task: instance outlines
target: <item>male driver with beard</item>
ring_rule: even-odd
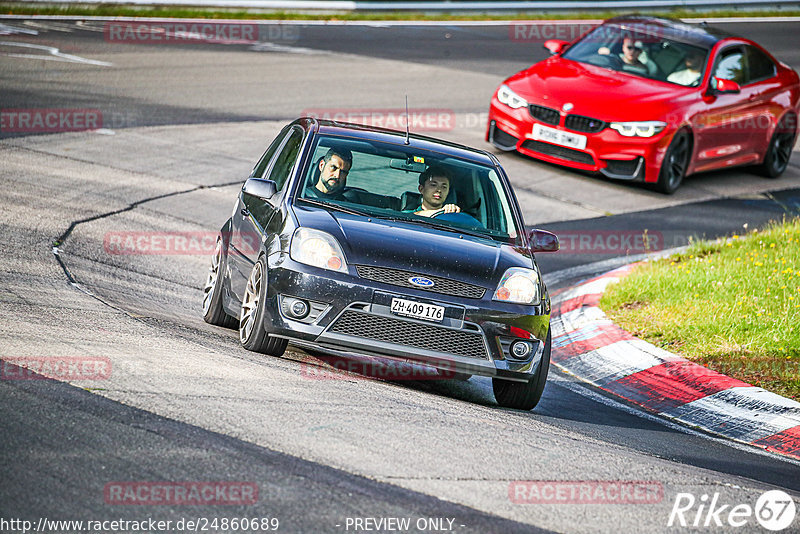
[[[346,185],[346,179],[352,164],[352,154],[348,149],[344,148],[331,147],[318,163],[320,174],[318,179],[314,186],[307,189],[307,196],[311,198],[334,200],[349,200],[342,194]]]

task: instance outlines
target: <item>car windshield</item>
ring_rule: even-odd
[[[634,75],[684,86],[695,86],[699,85],[708,56],[708,49],[669,38],[662,34],[657,26],[638,25],[626,26],[611,24],[605,24],[596,28],[568,49],[564,54],[564,58]],[[688,25],[686,31],[692,31]]]
[[[505,242],[517,243],[520,233],[512,213],[510,201],[496,168],[429,150],[423,150],[406,145],[336,136],[318,136],[301,185],[296,195],[312,203],[329,205],[335,209],[377,218],[407,221],[411,223],[488,238]]]

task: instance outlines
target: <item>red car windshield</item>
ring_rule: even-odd
[[[709,53],[707,49],[667,38],[656,31],[649,32],[634,28],[628,28],[606,23],[598,27],[569,48],[563,55],[564,58],[638,76],[686,86],[696,86],[700,83]]]

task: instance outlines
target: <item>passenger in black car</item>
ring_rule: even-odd
[[[319,178],[313,187],[307,188],[306,197],[331,200],[347,200],[343,194],[346,183],[347,176],[352,166],[352,153],[346,148],[331,147],[319,161],[318,165],[319,173]]]

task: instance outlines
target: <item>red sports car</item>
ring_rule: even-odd
[[[492,96],[486,138],[497,147],[576,169],[599,172],[609,178],[645,182],[665,193],[673,193],[688,174],[738,165],[755,165],[768,177],[778,177],[787,166],[797,134],[800,105],[800,83],[797,73],[752,41],[703,25],[692,25],[669,19],[635,16],[611,18],[572,43],[551,39],[544,44],[554,55],[506,79]]]

